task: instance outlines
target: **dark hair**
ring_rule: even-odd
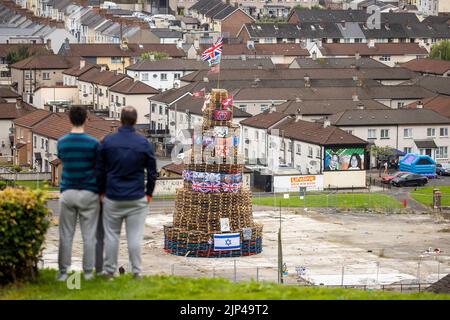
[[[121,123],[124,125],[130,126],[134,126],[136,124],[137,120],[137,112],[135,108],[130,106],[129,106],[122,108],[121,117]]]
[[[353,157],[355,157],[357,161],[358,164],[357,165],[358,168],[362,169],[362,160],[360,156],[361,155],[359,155],[355,153],[353,153],[350,158],[349,161],[349,167],[351,167],[351,161]]]
[[[83,125],[85,123],[87,116],[87,111],[85,107],[81,106],[71,106],[69,110],[69,117],[70,121],[73,125],[78,127]]]

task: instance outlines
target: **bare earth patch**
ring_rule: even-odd
[[[301,266],[305,268],[305,278],[316,284],[340,285],[344,274],[344,285],[363,284],[387,284],[399,282],[415,282],[419,276],[421,282],[433,282],[450,272],[450,239],[444,230],[450,230],[450,223],[436,215],[388,215],[364,213],[323,213],[299,210],[297,212],[282,210],[282,221],[283,258],[288,270],[288,274],[285,279],[287,283],[297,283],[296,267]],[[234,279],[234,266],[236,260],[236,281],[254,279],[276,281],[278,257],[277,236],[279,225],[279,212],[269,211],[256,211],[254,215],[255,220],[264,224],[263,253],[255,256],[240,258],[209,259],[205,258],[189,258],[170,255],[163,251],[163,225],[172,222],[172,215],[165,213],[150,213],[147,219],[143,247],[143,269],[145,274],[170,274],[199,277],[222,277]],[[54,226],[49,229],[44,256],[44,267],[57,268],[58,227]],[[82,246],[80,233],[78,229],[74,241],[73,269],[80,270]],[[125,235],[123,230],[120,251],[120,264],[129,270]],[[443,252],[438,256],[425,252],[430,249],[438,248]]]

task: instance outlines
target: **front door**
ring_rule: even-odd
[[[425,150],[425,154],[431,157],[432,157],[432,149],[428,148],[426,149]]]

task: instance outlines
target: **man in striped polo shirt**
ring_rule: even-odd
[[[61,181],[60,213],[59,230],[60,235],[58,260],[59,266],[59,273],[58,280],[65,281],[68,277],[67,273],[71,264],[72,246],[77,220],[79,218],[83,242],[83,264],[84,278],[88,280],[92,279],[95,262],[95,254],[96,234],[99,211],[99,198],[95,167],[99,146],[99,142],[94,138],[84,133],[84,127],[87,117],[87,110],[80,106],[72,106],[69,111],[69,117],[72,127],[71,132],[60,139],[57,146],[58,157],[62,162],[63,167]]]

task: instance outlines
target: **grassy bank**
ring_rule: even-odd
[[[276,203],[277,208],[281,204],[282,207],[329,207],[352,208],[389,208],[394,209],[402,207],[401,203],[391,196],[383,194],[376,194],[370,193],[358,194],[333,194],[325,195],[327,194],[308,195],[302,200],[298,195],[292,196],[288,199],[282,198],[282,195],[277,194]],[[271,197],[267,197],[253,198],[253,205],[273,206],[275,202],[273,196]]]
[[[16,185],[21,186],[27,187],[34,190],[36,189],[40,189],[46,191],[57,191],[60,189],[57,187],[53,187],[46,181],[41,180],[41,181],[32,180],[30,181],[24,181],[18,180],[17,182],[16,180]]]
[[[450,206],[450,186],[441,186],[437,187],[429,187],[419,188],[415,190],[410,193],[412,198],[413,198],[417,201],[427,206],[432,206],[433,200],[433,191],[434,189],[438,189],[440,190],[442,194],[441,203],[442,206]]]
[[[99,278],[86,282],[81,279],[81,288],[77,290],[68,290],[66,284],[55,281],[56,271],[43,270],[37,282],[15,286],[9,286],[0,290],[0,299],[152,299],[163,299],[176,300],[193,299],[197,300],[214,299],[220,300],[245,299],[278,299],[290,300],[305,299],[330,299],[334,300],[351,299],[425,299],[429,300],[440,299],[450,299],[450,295],[437,295],[430,293],[403,294],[399,293],[389,293],[378,291],[364,291],[349,289],[332,289],[313,287],[305,288],[294,286],[284,286],[268,283],[249,282],[236,284],[224,279],[200,279],[165,276],[149,276],[137,281],[128,276],[122,276],[111,281]]]

